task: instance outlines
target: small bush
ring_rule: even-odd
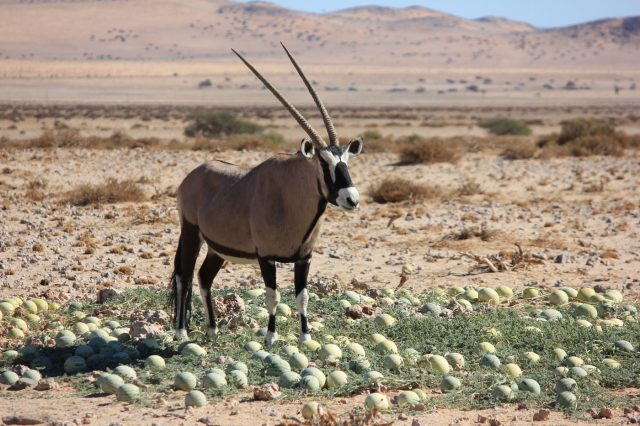
[[[370,190],[370,194],[374,201],[381,204],[388,203],[393,203],[405,201],[413,201],[436,198],[442,195],[440,188],[415,183],[409,180],[398,178],[389,178],[384,180],[378,185]]]
[[[242,134],[256,134],[263,131],[263,127],[249,121],[240,119],[228,112],[204,112],[195,114],[191,117],[191,121],[184,130],[186,137],[213,137],[228,136]]]
[[[145,200],[145,194],[135,181],[131,180],[127,180],[119,181],[114,178],[110,178],[103,184],[94,185],[88,184],[82,184],[67,192],[63,198],[63,202],[78,206],[85,206],[93,204],[104,204],[124,202],[137,202]]]
[[[221,139],[215,139],[199,138],[195,140],[192,146],[192,150],[197,150],[218,152],[226,150],[234,150],[239,151],[246,150],[269,151],[276,151],[281,149],[285,143],[283,136],[275,132],[268,132],[264,133],[251,135],[236,135],[232,137]]]
[[[502,151],[500,155],[503,159],[512,160],[529,159],[534,158],[537,152],[537,148],[534,143],[528,141],[524,141],[519,143],[513,143]]]
[[[479,127],[487,129],[491,134],[498,135],[531,135],[531,129],[522,121],[504,117],[497,117],[485,120],[484,120],[479,123]]]
[[[563,145],[572,141],[585,137],[608,135],[613,135],[615,132],[615,126],[608,122],[591,119],[572,119],[562,123],[562,129],[557,141],[558,145]]]
[[[414,135],[399,141],[399,152],[400,158],[399,163],[404,165],[417,164],[430,164],[444,162],[449,162],[454,163],[460,158],[462,149],[460,143],[454,139],[445,140],[438,138],[425,139]]]
[[[370,153],[377,152],[391,152],[395,151],[396,147],[395,140],[390,136],[383,136],[381,132],[377,130],[373,129],[367,129],[362,135],[365,142],[364,148],[364,152]]]

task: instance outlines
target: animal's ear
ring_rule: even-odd
[[[304,156],[308,158],[312,158],[314,156],[315,152],[315,148],[313,143],[311,140],[304,138],[301,142],[301,152]]]
[[[364,143],[363,138],[360,137],[353,139],[349,144],[347,149],[351,156],[356,156],[360,154],[363,148]]]

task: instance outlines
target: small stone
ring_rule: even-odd
[[[544,409],[542,409],[535,413],[533,417],[533,421],[547,421],[550,415],[550,410]]]
[[[44,391],[56,389],[60,386],[52,379],[44,379],[39,381],[35,388],[36,391]]]
[[[612,411],[610,408],[604,407],[602,408],[601,408],[598,414],[598,418],[603,419],[601,418],[610,419],[614,416],[613,415]]]
[[[270,401],[274,399],[280,397],[281,393],[277,384],[273,383],[268,383],[254,388],[253,395],[255,400],[260,401]]]
[[[408,419],[408,416],[404,413],[400,413],[400,415],[398,417],[399,420],[403,420],[403,421]]]
[[[117,289],[111,288],[104,288],[99,291],[97,297],[97,303],[104,303],[110,300],[114,299],[118,297],[122,294],[122,291]]]
[[[414,418],[412,421],[411,426],[422,426],[422,424],[419,420]]]
[[[32,379],[27,378],[23,377],[18,380],[10,389],[13,390],[22,390],[28,388],[35,387],[38,383],[38,382]]]

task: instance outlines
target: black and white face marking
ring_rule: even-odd
[[[348,168],[348,161],[351,156],[356,156],[361,152],[363,144],[363,140],[358,138],[351,141],[344,151],[338,146],[331,146],[323,148],[318,151],[324,174],[325,181],[330,192],[330,198],[328,201],[346,210],[353,210],[359,207],[359,193],[352,183]]]

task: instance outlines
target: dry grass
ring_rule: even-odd
[[[384,180],[376,186],[371,188],[370,195],[373,199],[373,201],[381,204],[388,203],[394,203],[406,201],[414,201],[438,198],[443,194],[440,188],[416,183],[412,181],[400,178],[389,178]]]
[[[459,160],[463,152],[463,142],[456,138],[445,139],[435,138],[426,139],[414,135],[398,142],[399,152],[399,164],[405,165],[418,164],[429,164],[445,162],[454,163]]]
[[[243,151],[269,151],[273,152],[282,150],[286,143],[282,136],[276,133],[268,133],[235,135],[229,137],[217,139],[199,138],[195,140],[191,146],[191,149],[201,151],[221,152],[226,150]]]
[[[540,158],[548,158],[569,156],[582,157],[597,155],[610,156],[623,156],[626,149],[640,149],[640,135],[629,135],[616,129],[610,122],[592,119],[574,119],[562,122],[562,130],[559,136],[552,135],[541,138],[537,144],[542,150],[540,154]]]
[[[145,194],[135,181],[131,180],[127,180],[119,181],[114,178],[110,178],[103,184],[94,185],[88,184],[82,184],[64,194],[63,202],[78,206],[85,206],[95,204],[106,204],[124,202],[139,202],[145,200]]]
[[[465,227],[458,231],[453,232],[443,237],[443,240],[450,240],[459,241],[468,240],[474,238],[478,238],[481,240],[486,242],[495,239],[499,235],[499,231],[489,229],[485,226],[468,226],[470,227]]]
[[[535,157],[538,151],[537,147],[532,141],[528,140],[525,140],[512,143],[501,152],[500,156],[505,159],[510,160],[531,159]]]

